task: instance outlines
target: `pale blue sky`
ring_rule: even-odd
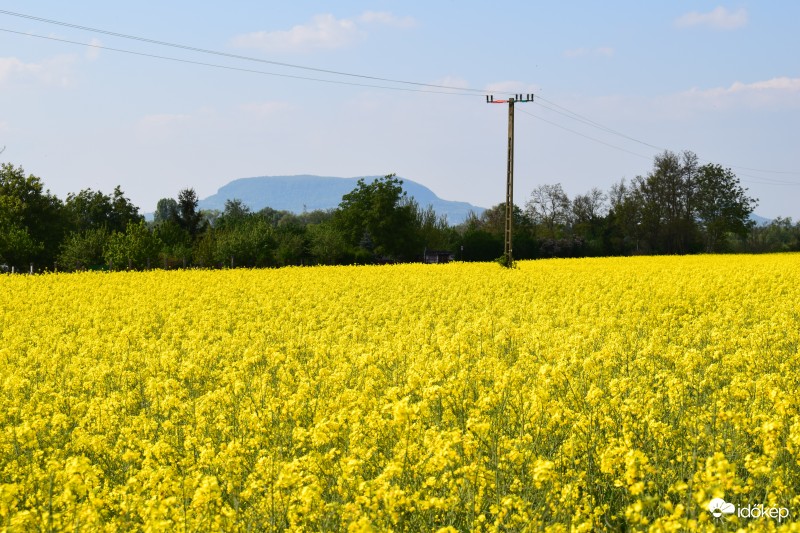
[[[517,107],[515,201],[521,206],[538,183],[561,183],[570,196],[649,172],[658,148],[695,151],[701,159],[732,167],[759,202],[758,215],[800,217],[800,129],[800,2],[577,2],[367,1],[245,2],[15,1],[0,2],[0,10],[254,58],[379,77],[489,91],[533,92],[544,99]],[[489,207],[505,199],[506,106],[485,104],[483,93],[433,94],[313,82],[168,61],[4,32],[0,33],[0,145],[7,148],[0,158],[39,176],[59,196],[88,187],[109,192],[117,184],[145,211],[152,211],[157,200],[191,186],[204,198],[232,179],[259,175],[314,174],[349,177],[393,173],[425,184],[442,197]],[[397,85],[210,55],[110,36],[0,13],[0,29],[195,61],[283,74],[383,85]],[[595,122],[595,126],[569,117],[569,111]]]

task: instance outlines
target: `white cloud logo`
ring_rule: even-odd
[[[735,513],[735,508],[734,504],[726,502],[720,498],[713,498],[709,504],[709,510],[715,518],[719,518],[723,515],[729,515]]]

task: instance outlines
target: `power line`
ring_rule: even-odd
[[[617,131],[597,122],[572,111],[566,108],[539,96],[539,99],[548,103],[554,107],[549,107],[538,102],[536,102],[539,106],[569,118],[604,131],[632,141],[663,152],[664,148],[645,142]]]
[[[455,92],[447,90],[431,90],[418,88],[389,86],[310,77],[256,70],[184,59],[140,52],[59,38],[0,28],[0,31],[20,35],[81,46],[127,54],[144,57],[189,64],[235,71],[279,77],[302,80],[343,85],[411,92],[460,96],[474,96],[474,94],[463,92]]]
[[[92,44],[0,28],[0,31],[99,49],[158,59],[242,72],[309,81],[380,89],[464,96],[486,94],[483,90],[381,77],[275,61],[153,39],[96,28],[0,9],[0,14],[121,38],[152,44],[235,59],[347,77],[433,89],[439,90],[417,89],[406,87],[398,87],[301,76],[256,70],[146,53]],[[543,108],[573,120],[653,149],[664,151],[665,149],[620,132],[584,116],[541,96],[537,95],[537,104]],[[627,152],[640,157],[644,156],[580,133],[532,114],[525,112],[533,117],[615,149]],[[731,168],[767,174],[800,175],[797,171],[767,170],[731,165]],[[761,183],[781,185],[798,185],[798,183],[770,178],[750,176],[755,179],[766,180]],[[709,163],[715,162],[702,158],[698,158]],[[546,102],[550,106],[541,104],[540,101]]]
[[[23,18],[40,22],[91,32],[158,45],[230,58],[310,71],[369,80],[440,89],[453,90],[476,94],[482,94],[486,92],[481,90],[395,79],[374,76],[307,66],[269,60],[191,46],[126,34],[59,21],[0,9],[0,14]]]
[[[554,126],[580,136],[615,149],[621,151],[625,152],[638,157],[651,160],[652,156],[646,156],[626,149],[606,142],[558,124],[554,122],[529,112],[520,109],[521,112],[539,120],[550,124]]]
[[[651,159],[653,156],[646,156],[626,149],[585,134],[570,128],[564,126],[524,110],[520,109],[521,112],[534,118],[566,131],[612,148],[645,159]],[[790,186],[800,186],[800,183],[757,176],[741,173],[737,173],[737,177],[749,178],[751,179],[740,179],[744,182],[765,185]],[[703,159],[705,161],[712,163],[712,161]]]
[[[543,105],[537,101],[536,103],[542,107],[571,119],[596,128],[654,149],[661,151],[665,151],[666,149],[646,142],[617,131],[575,112],[568,109],[538,95],[538,100],[547,102],[551,107]],[[800,175],[799,171],[780,171],[759,169],[734,165],[727,165],[733,169],[739,169],[754,172],[772,174],[795,175]],[[784,182],[781,180],[773,180],[781,184],[796,185],[799,183],[793,182]],[[703,158],[697,158],[708,163],[714,163],[716,162]]]

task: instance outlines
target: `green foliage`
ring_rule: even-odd
[[[0,240],[0,257],[12,265],[27,267],[30,262],[41,265],[52,265],[64,234],[65,222],[62,203],[58,198],[45,189],[40,178],[30,175],[26,177],[23,169],[4,162],[0,167],[0,228],[5,235]]]
[[[670,254],[677,253],[688,253],[696,251],[699,239],[697,223],[694,216],[697,181],[697,156],[690,152],[685,152],[681,155],[666,151],[655,157],[653,169],[646,178],[637,178],[636,185],[641,200],[642,226],[644,237],[654,252]]]
[[[240,199],[235,199],[231,200],[226,200],[225,207],[222,215],[217,220],[215,226],[217,228],[224,229],[225,227],[234,226],[240,223],[252,214],[250,210]]]
[[[13,210],[4,205],[10,202],[8,198],[0,197],[0,264],[9,267],[15,265],[23,265],[30,258],[41,252],[42,244],[34,241],[31,237],[27,229],[14,221]]]
[[[163,245],[159,238],[152,233],[144,221],[129,223],[124,233],[116,232],[110,235],[104,251],[104,258],[111,269],[121,270],[128,269],[142,269],[152,267]]]
[[[198,209],[199,200],[193,188],[180,190],[177,201],[177,223],[194,239],[204,228],[202,222],[203,218]]]
[[[154,223],[157,225],[169,221],[177,222],[179,218],[178,204],[176,200],[172,198],[163,198],[158,201],[154,215]]]
[[[708,253],[726,251],[728,244],[725,238],[728,233],[741,237],[745,237],[753,225],[749,218],[757,201],[747,196],[746,190],[741,187],[738,179],[730,169],[723,169],[720,165],[708,164],[700,168],[697,179],[696,208],[697,217],[705,236],[705,247]]]
[[[424,209],[420,209],[418,205],[414,200],[408,202],[412,207],[414,214],[417,237],[425,249],[432,250],[447,250],[455,246],[458,239],[456,233],[449,225],[445,216],[438,216],[430,204]]]
[[[137,222],[144,219],[138,214],[139,209],[128,200],[118,185],[111,196],[89,189],[85,189],[76,194],[68,194],[64,207],[65,216],[73,231],[78,232],[94,229],[104,228],[109,232],[124,231],[129,222]]]
[[[356,189],[344,195],[334,218],[337,226],[343,233],[348,244],[354,248],[366,249],[364,238],[367,234],[372,245],[372,251],[376,256],[402,260],[409,259],[422,252],[415,230],[415,218],[414,207],[406,201],[406,195],[402,189],[402,181],[391,174],[367,184],[363,178],[359,180]]]
[[[324,222],[307,226],[310,253],[316,262],[322,264],[336,264],[342,261],[347,255],[347,244],[343,235],[331,222]]]
[[[233,267],[238,266],[259,267],[268,266],[272,264],[276,244],[273,227],[264,217],[256,215],[250,215],[236,224],[227,226],[222,230],[215,232],[216,244],[215,248],[214,259],[223,265]]]
[[[498,264],[505,268],[515,268],[516,266],[513,257],[505,254],[495,259]]]
[[[462,259],[466,261],[492,261],[503,253],[503,240],[502,236],[494,235],[482,229],[476,228],[469,228],[464,232],[461,244],[463,251],[460,250]]]
[[[449,251],[459,261],[491,261],[502,254],[505,231],[505,204],[494,205],[479,217],[471,213],[463,224],[453,228],[429,206],[422,208],[403,192],[402,181],[393,174],[371,181],[359,180],[355,189],[344,195],[338,209],[295,214],[266,207],[254,214],[241,200],[228,200],[223,211],[199,211],[195,189],[181,189],[177,199],[163,198],[157,204],[151,232],[138,211],[117,185],[111,195],[89,189],[68,195],[65,204],[45,190],[40,179],[6,163],[0,169],[0,263],[25,272],[32,261],[38,269],[49,268],[57,258],[62,269],[94,268],[105,261],[118,269],[199,265],[207,267],[258,267],[310,264],[366,263],[419,260],[425,250]],[[650,174],[614,184],[607,194],[595,188],[570,200],[560,184],[538,186],[531,194],[525,210],[513,206],[513,259],[659,253],[788,251],[800,249],[800,225],[780,218],[765,227],[755,227],[749,218],[756,204],[729,169],[710,164],[699,167],[697,156],[690,152],[676,154],[668,151],[655,157]]]
[[[744,242],[733,242],[733,251],[742,252],[789,252],[800,251],[800,222],[793,224],[791,218],[778,217],[766,226],[751,228]]]
[[[555,239],[563,235],[562,229],[566,228],[569,224],[570,204],[568,197],[560,183],[554,185],[544,184],[537,187],[533,190],[526,205],[529,217],[540,229],[543,237]]]
[[[77,270],[101,267],[104,263],[104,251],[108,243],[110,235],[105,226],[97,227],[78,232],[72,232],[63,242],[58,260],[59,268],[66,270]]]
[[[175,220],[167,220],[156,224],[153,232],[155,236],[161,243],[161,248],[158,255],[160,261],[165,268],[173,266],[187,266],[187,263],[191,261],[193,250],[192,244],[192,239],[188,232]]]

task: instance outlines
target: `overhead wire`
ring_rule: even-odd
[[[543,97],[537,95],[537,98],[549,104],[549,107],[538,102],[536,98],[533,102],[544,108],[571,119],[643,145],[661,151],[665,151],[666,149],[627,135],[617,131],[557,104]],[[771,174],[794,175],[800,176],[800,171],[780,171],[759,169],[734,165],[728,165],[733,169],[740,169],[748,171]],[[776,184],[783,184],[794,185],[798,182],[790,182],[768,178],[763,179],[776,181]],[[702,161],[709,163],[715,163],[714,161],[703,158],[698,158]]]
[[[477,94],[486,94],[484,90],[381,77],[276,61],[225,52],[116,32],[0,9],[0,14],[141,42],[234,59],[261,63],[334,75],[410,86],[414,87],[402,87],[319,78],[258,70],[172,57],[47,36],[1,28],[0,31],[55,41],[144,57],[235,71],[332,84],[402,91],[464,96],[473,96]],[[539,95],[533,101],[542,108],[602,131],[659,151],[664,151],[664,148],[641,140],[613,129]],[[523,110],[526,114],[557,127],[615,149],[640,157],[647,157],[626,149],[581,133]],[[746,174],[740,174],[761,181],[757,183],[780,185],[800,185],[796,182]],[[767,174],[800,175],[800,172],[767,170],[730,165],[732,168]],[[711,163],[715,162],[701,158],[699,159]]]
[[[523,113],[544,122],[552,125],[556,127],[596,142],[620,151],[622,151],[641,158],[647,159],[651,159],[653,156],[646,156],[626,149],[587,135],[544,118],[524,110],[525,109],[518,109]]]
[[[383,85],[344,81],[331,79],[317,78],[257,70],[185,59],[117,48],[54,37],[0,28],[0,31],[20,35],[81,46],[127,54],[144,57],[189,64],[241,72],[286,78],[342,85],[384,89],[409,92],[462,96],[474,96],[473,94],[448,90],[437,90],[407,87],[395,87]]]
[[[90,32],[157,45],[241,60],[269,64],[289,68],[299,69],[316,72],[383,82],[417,86],[439,89],[455,90],[477,94],[485,94],[483,90],[404,80],[388,78],[314,67],[270,60],[197,47],[153,39],[75,24],[6,10],[0,10],[0,14],[7,15]]]
[[[651,159],[653,156],[647,156],[626,149],[585,134],[573,129],[564,126],[529,112],[523,109],[519,109],[522,113],[561,129],[590,140],[617,150],[645,159]],[[740,180],[744,182],[766,185],[800,186],[800,183],[772,178],[759,176],[737,172],[737,177],[750,178]],[[652,147],[660,151],[664,151],[665,149],[644,143],[648,146]],[[715,163],[710,160],[697,158],[710,163]],[[581,122],[586,124],[586,121],[581,120]]]

